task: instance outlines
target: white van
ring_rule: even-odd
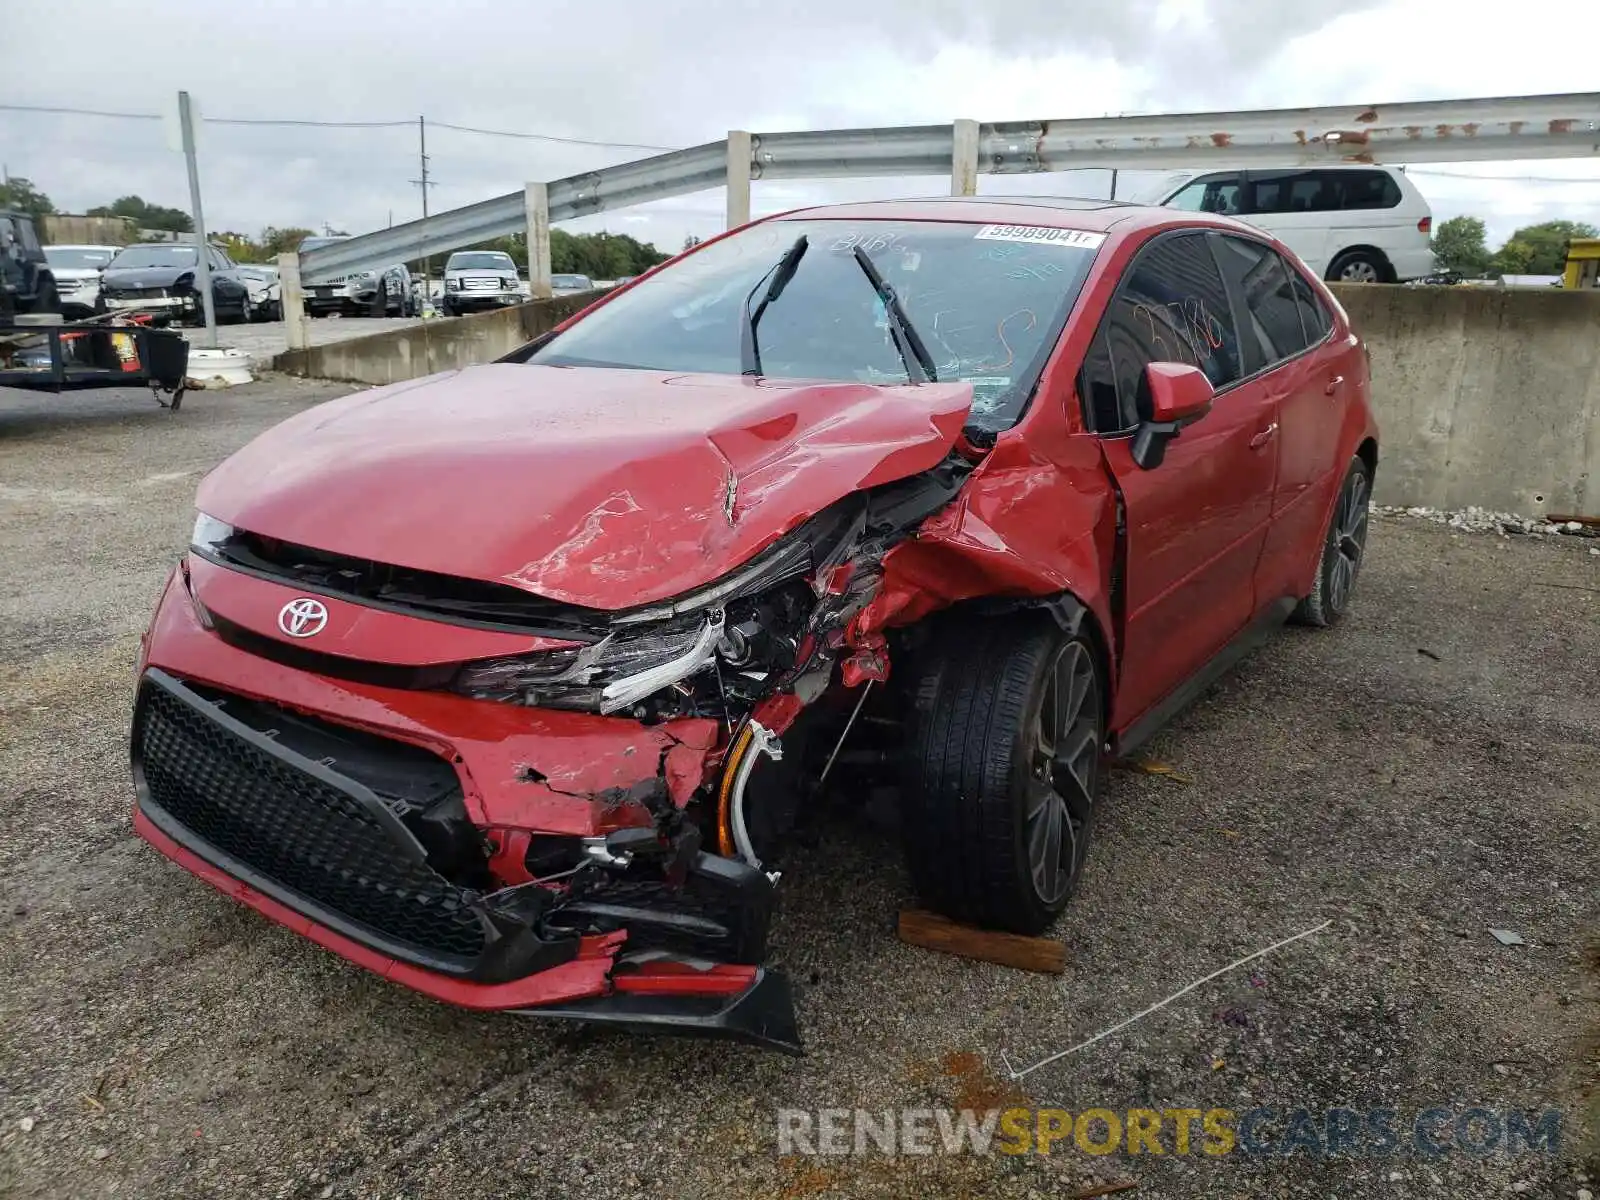
[[[1427,202],[1403,172],[1382,166],[1339,166],[1293,169],[1258,169],[1179,174],[1162,184],[1156,203],[1177,209],[1220,213],[1238,217],[1272,234],[1296,253],[1313,272],[1329,281],[1398,283],[1429,275],[1435,269],[1430,244],[1432,217]]]

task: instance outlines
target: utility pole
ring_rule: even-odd
[[[178,96],[178,111],[182,148],[186,162],[193,220],[196,252],[195,284],[200,293],[206,333],[204,343],[207,348],[217,349],[216,321],[208,258],[209,245],[203,215],[195,144],[194,119],[190,95],[187,91],[179,91]]]
[[[426,135],[425,116],[419,115],[418,121],[419,133],[419,148],[420,178],[411,182],[421,188],[422,214],[425,221],[429,214],[429,203],[428,188],[436,185],[430,180],[429,159],[426,149]],[[431,260],[425,256],[423,260],[423,309],[432,309],[431,286]]]

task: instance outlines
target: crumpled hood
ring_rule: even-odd
[[[138,268],[125,268],[105,271],[102,275],[102,287],[109,289],[128,289],[172,286],[180,276],[193,275],[197,268],[192,264],[184,267],[170,266],[158,266]]]
[[[327,551],[418,569],[512,585],[568,603],[613,610],[672,597],[722,576],[815,512],[854,490],[902,478],[938,464],[955,444],[972,402],[971,386],[959,383],[888,387],[855,383],[784,383],[733,376],[670,375],[636,370],[492,364],[360,393],[306,411],[271,429],[227,460],[202,482],[197,503],[203,512],[246,530]]]

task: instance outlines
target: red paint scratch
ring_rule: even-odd
[[[1376,110],[1372,108],[1369,108],[1356,116],[1355,120],[1360,123],[1369,124],[1374,123],[1379,119]]]
[[[1548,132],[1553,135],[1567,134],[1571,132],[1574,123],[1573,119],[1552,119],[1548,125]]]
[[[1232,145],[1232,136],[1225,132],[1215,132],[1211,134],[1211,140],[1214,147],[1222,148]]]

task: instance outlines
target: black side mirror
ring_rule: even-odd
[[[1141,409],[1147,414],[1138,427],[1130,448],[1132,460],[1143,469],[1154,469],[1164,461],[1166,443],[1180,435],[1183,427],[1201,419],[1210,411],[1214,396],[1214,387],[1199,368],[1190,364],[1171,362],[1154,362],[1146,365],[1143,381],[1144,393]]]

